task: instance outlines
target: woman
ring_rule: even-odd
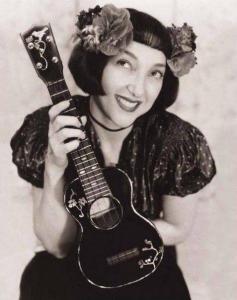
[[[177,300],[191,299],[181,271],[177,265],[175,245],[182,242],[190,231],[196,210],[196,200],[191,194],[197,192],[211,180],[215,173],[215,165],[204,137],[197,128],[164,110],[175,101],[178,89],[178,77],[188,72],[195,64],[195,36],[191,28],[186,24],[181,28],[165,28],[160,22],[148,15],[133,9],[118,9],[112,5],[107,5],[102,8],[98,7],[80,14],[78,22],[78,42],[72,53],[69,63],[69,67],[78,86],[88,93],[88,97],[77,96],[73,98],[80,112],[82,125],[76,117],[61,114],[69,107],[69,101],[64,101],[50,107],[44,107],[27,116],[22,126],[12,139],[13,159],[18,168],[19,175],[33,184],[34,222],[34,231],[46,250],[38,252],[26,268],[23,274],[21,284],[21,300],[54,299],[148,299]],[[163,240],[165,247],[164,257],[157,271],[142,281],[128,286],[114,289],[103,289],[89,284],[79,272],[75,257],[75,241],[79,230],[74,220],[66,211],[63,204],[63,189],[65,182],[71,181],[75,175],[66,154],[77,149],[85,135],[81,125],[85,127],[101,166],[115,165],[126,172],[132,181],[134,190],[133,203],[138,212],[153,221]]]

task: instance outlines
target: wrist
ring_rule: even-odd
[[[54,156],[48,151],[47,155],[46,153],[45,164],[45,177],[47,177],[47,181],[51,182],[52,183],[56,183],[62,179],[63,179],[64,173],[67,166],[67,162],[65,163],[60,164],[56,163]]]

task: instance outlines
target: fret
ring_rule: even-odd
[[[64,90],[66,89],[61,90],[63,89],[56,89],[50,90],[49,88],[49,91],[53,104],[56,104],[62,102],[60,101],[65,101],[66,99],[70,99],[71,97],[71,95],[69,91],[67,90],[69,89]]]
[[[80,148],[81,145],[80,144],[78,151],[78,155],[79,159],[82,155],[86,155],[87,156],[89,152],[93,151],[92,147],[93,146],[89,145],[83,148]],[[96,157],[94,153],[91,155],[89,155],[91,156],[86,158],[91,159],[93,156],[96,160]]]
[[[58,80],[54,82],[53,82],[47,86],[50,92],[52,92],[56,90],[61,90],[67,88],[67,85],[64,79],[59,79],[61,80]]]
[[[87,166],[84,168],[77,169],[77,171],[80,176],[81,177],[85,175],[87,175],[94,172],[95,175],[97,174],[95,172],[101,172],[101,170],[99,166],[100,165],[93,165],[93,167],[89,166]],[[88,169],[90,170],[87,170]]]
[[[85,183],[83,183],[83,187],[87,186],[88,185],[92,185],[90,186],[95,187],[97,184],[97,182],[103,180],[103,183],[106,184],[104,180],[104,178],[98,178],[100,179],[96,179],[96,181]]]
[[[80,171],[79,173],[80,177],[85,176],[86,174],[86,176],[91,173],[95,172],[99,172],[98,176],[99,174],[103,174],[102,173],[100,169],[95,169],[97,170],[94,170],[87,172],[84,170]],[[96,173],[93,175],[98,175]],[[82,172],[84,173],[81,173]]]
[[[96,170],[97,169],[99,165],[97,164],[92,165],[86,166],[82,169],[86,169],[91,168],[92,170]]]
[[[88,152],[85,152],[81,153],[78,151],[76,158],[74,155],[73,158],[74,163],[83,162],[88,161],[86,160],[93,158],[93,156],[96,160],[96,158],[93,152],[89,151],[88,150],[87,148],[87,150]]]
[[[64,79],[60,79],[62,80],[59,80],[47,86],[50,92],[52,92],[58,90],[68,89],[67,86],[67,85]]]
[[[82,155],[86,155],[90,152],[93,152],[93,148],[92,148],[91,144],[90,144],[86,141],[85,143],[85,140],[82,140],[80,146],[78,150],[78,152],[80,156]]]
[[[109,190],[108,189],[106,186],[102,188],[99,189],[101,190],[97,190],[103,192],[103,189]],[[88,192],[86,192],[87,196],[88,194],[96,192],[97,191],[92,190]]]
[[[90,162],[87,164],[87,161],[92,159],[93,157],[96,161],[97,164],[97,162],[96,158],[92,155],[90,154],[91,155],[86,155],[82,157],[79,157],[75,159],[72,160],[74,160],[74,164],[83,163],[84,163],[85,167],[87,165],[89,165],[93,166],[93,162]]]
[[[102,173],[98,173],[100,174],[93,174],[93,176],[88,176],[84,177],[85,174],[81,176],[79,175],[82,186],[86,196],[87,197],[91,196],[91,193],[93,193],[93,195],[97,195],[103,193],[104,196],[105,191],[107,194],[107,192],[111,194],[111,192],[104,178]]]
[[[101,170],[98,164],[93,164],[95,165],[88,165],[84,167],[79,167],[81,168],[76,167],[76,169],[79,175],[80,174],[86,174],[84,173],[88,174],[92,172],[96,172],[101,171]]]
[[[91,145],[87,145],[89,146],[86,146],[82,148],[78,149],[80,150],[78,151],[83,150],[87,148],[92,146]]]
[[[86,162],[82,162],[75,164],[75,166],[78,166],[84,164]],[[92,158],[87,160],[87,162],[93,160],[95,160],[97,162],[95,157]]]
[[[110,192],[107,194],[105,194],[97,193],[93,195],[91,195],[85,198],[87,198],[87,199],[92,197],[101,196],[105,197],[106,196],[110,196],[111,195]]]
[[[94,152],[89,152],[89,153],[82,155],[79,156],[81,157],[73,157],[73,160],[75,160],[87,158],[86,156],[92,154],[94,154]]]
[[[59,95],[60,94],[67,92],[69,92],[67,88],[66,90],[61,91],[54,94],[51,94],[51,97],[54,97]]]
[[[94,154],[94,152],[90,152],[84,155],[81,155],[80,158],[82,159],[88,155],[93,154]],[[77,159],[78,159],[78,158],[77,157]]]
[[[91,179],[97,176],[102,176],[103,176],[101,172],[100,174],[94,174],[94,176],[88,176],[87,178],[83,179],[80,178],[80,179],[82,183],[87,180]],[[101,177],[101,179],[105,179],[102,177]],[[97,179],[96,178],[96,180],[97,180]]]
[[[90,145],[91,146],[90,142],[88,138],[87,138],[83,140],[82,143],[83,147],[86,146]]]
[[[61,80],[58,80],[54,82],[48,84],[48,86],[52,86],[60,82],[64,81],[64,79],[59,79]]]
[[[105,184],[103,181],[101,184],[97,184],[91,187],[85,188],[84,187],[84,191],[90,190],[92,188],[99,188],[97,187],[102,188],[98,186],[102,185],[106,185]]]
[[[67,99],[71,97],[71,96],[68,91],[67,93],[63,92],[65,93],[61,93],[57,95],[54,96],[56,97],[51,97],[52,100],[54,104],[56,104],[66,100]]]
[[[72,98],[71,97],[71,95],[69,91],[66,83],[64,79],[60,79],[60,80],[54,82],[47,86],[48,88],[49,93],[54,104],[58,103],[64,100]]]
[[[111,191],[107,188],[107,189],[102,190],[104,191],[97,190],[93,191],[90,195],[88,192],[85,192],[85,196],[87,200],[94,199],[94,198],[103,197],[111,195]]]
[[[96,159],[97,158],[90,158],[92,159],[84,160],[83,161],[79,163],[80,162],[73,164],[78,168],[76,169],[80,172],[82,170],[90,168],[93,170],[95,170],[99,169],[99,165]]]
[[[67,109],[64,111],[63,112],[64,114],[72,111],[76,110],[76,107],[72,107],[72,108]]]

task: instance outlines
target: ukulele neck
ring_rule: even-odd
[[[112,194],[105,179],[94,152],[91,144],[87,136],[81,141],[79,148],[69,153],[68,155],[74,166],[78,176],[81,182],[85,195],[88,202],[93,201],[99,197],[104,197]],[[53,105],[66,100],[70,101],[70,105],[63,113],[63,115],[68,115],[77,117],[81,123],[80,115],[79,117],[78,112],[75,101],[71,96],[66,83],[63,78],[58,80],[47,85],[48,90],[53,103]]]

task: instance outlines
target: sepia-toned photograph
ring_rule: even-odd
[[[237,106],[236,102],[237,88],[237,5],[235,0],[146,0],[63,0],[58,2],[50,0],[10,0],[0,2],[1,59],[0,70],[2,96],[0,126],[1,159],[0,244],[0,300],[235,300],[237,296],[237,236],[234,229],[237,225],[237,186],[236,182],[237,162]]]

